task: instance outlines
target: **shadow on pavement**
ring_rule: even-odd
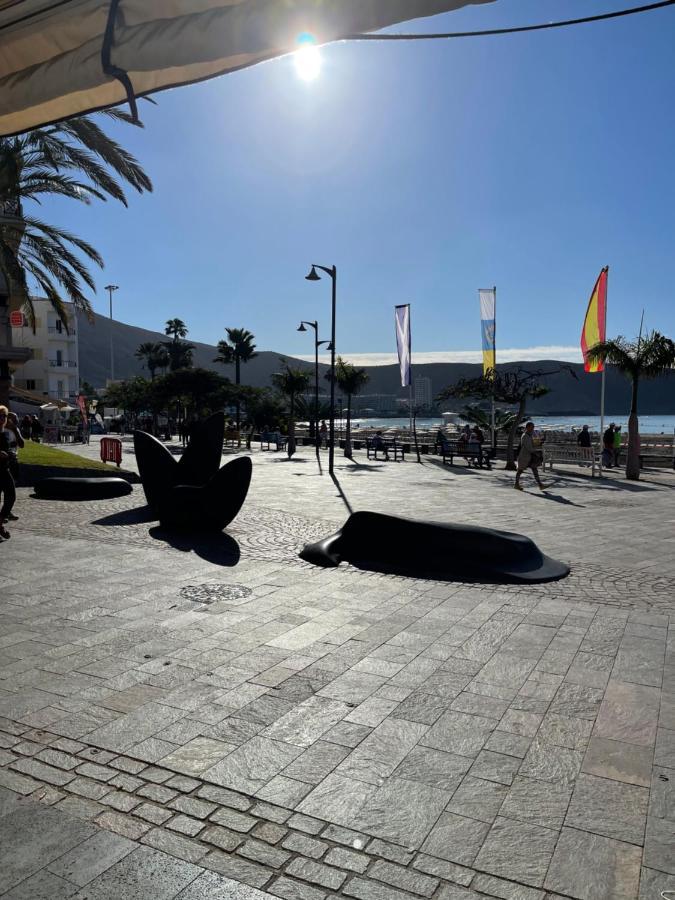
[[[343,490],[337,477],[334,473],[331,473],[331,477],[338,491],[340,497],[344,503],[350,515],[353,513],[353,509],[346,495]]]
[[[91,524],[107,526],[120,526],[137,524],[141,524],[147,522],[157,521],[157,516],[148,505],[144,506],[122,511],[105,516],[99,519],[93,520]]]
[[[214,564],[232,567],[237,565],[241,555],[239,546],[236,540],[228,534],[223,532],[217,533],[205,533],[183,534],[166,530],[159,526],[149,529],[149,535],[154,539],[165,543],[177,550],[184,552],[193,552],[203,559]]]

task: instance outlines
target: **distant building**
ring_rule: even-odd
[[[48,300],[33,299],[35,314],[35,334],[26,319],[23,326],[12,328],[12,340],[15,347],[31,348],[33,357],[17,368],[14,373],[14,386],[45,396],[45,400],[74,400],[79,392],[79,369],[77,323],[74,307],[71,303],[64,304],[67,310],[68,332]]]
[[[414,390],[414,404],[416,409],[424,411],[431,409],[433,405],[432,382],[429,377],[421,376],[414,378],[413,388]]]
[[[352,405],[354,413],[369,415],[373,413],[389,414],[396,412],[397,406],[396,396],[393,394],[381,394],[357,394],[352,399]]]

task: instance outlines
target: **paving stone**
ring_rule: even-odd
[[[421,739],[421,743],[425,746],[439,750],[452,752],[464,756],[475,756],[482,748],[496,725],[495,720],[483,717],[453,712],[445,712]]]
[[[263,800],[267,801],[293,809],[312,789],[312,785],[286,777],[282,775],[277,775],[271,779],[268,783],[256,792],[256,796]]]
[[[282,824],[286,822],[291,815],[290,811],[263,801],[258,801],[250,811],[252,815],[268,820],[277,824]]]
[[[133,851],[93,880],[77,896],[77,900],[131,900],[141,897],[151,897],[155,900],[170,900],[198,876],[202,870],[193,865],[147,846],[142,846]]]
[[[471,776],[467,776],[454,794],[447,807],[448,812],[490,824],[494,821],[508,792],[508,787],[499,783],[475,778]]]
[[[216,872],[203,872],[177,896],[176,900],[273,900],[272,895],[266,892],[262,892],[255,888],[243,885],[229,878],[224,877]]]
[[[494,731],[490,736],[484,748],[494,752],[503,753],[523,759],[531,743],[531,738],[502,731]]]
[[[501,898],[499,900],[544,900],[544,891],[534,888],[501,879],[493,876],[478,874],[472,882],[472,889],[487,894],[491,897]]]
[[[392,861],[404,866],[408,864],[414,856],[413,852],[395,844],[388,843],[379,839],[373,839],[367,846],[366,851],[373,856],[381,857],[387,860]]]
[[[351,851],[344,848],[339,847],[332,848],[325,858],[325,863],[331,865],[354,872],[362,874],[367,868],[371,861],[369,857],[363,854]]]
[[[565,717],[554,715],[544,717],[538,733],[538,738],[546,743],[577,750],[585,750],[589,740],[592,729],[592,723],[585,719]]]
[[[349,754],[349,748],[325,741],[318,740],[288,766],[283,771],[284,776],[313,784],[317,784],[338,766]]]
[[[291,854],[265,843],[251,839],[247,839],[237,850],[238,854],[246,858],[273,868],[281,868],[290,858]]]
[[[359,850],[363,850],[368,842],[368,838],[364,835],[349,829],[333,825],[329,825],[322,834],[322,838]]]
[[[444,752],[426,747],[417,746],[412,749],[402,761],[395,771],[396,776],[412,781],[416,781],[451,792],[458,786],[471,765],[471,759],[457,754]]]
[[[580,774],[576,782],[565,822],[569,826],[642,846],[644,842],[644,834],[649,796],[649,789],[601,778],[591,775]]]
[[[7,769],[0,769],[0,787],[9,789],[23,795],[28,795],[40,787],[39,782]]]
[[[538,887],[542,886],[558,837],[558,831],[516,821],[498,816],[475,860],[475,867],[498,876]]]
[[[159,784],[166,782],[170,778],[172,773],[165,769],[154,766],[147,766],[140,774],[143,780]]]
[[[510,785],[522,762],[518,758],[511,756],[482,749],[478,755],[470,771],[471,776],[485,780],[494,781],[506,785]]]
[[[43,762],[55,767],[64,769],[69,771],[79,765],[81,760],[71,754],[67,753],[52,748],[48,748],[38,753],[36,758]]]
[[[120,813],[112,811],[105,811],[96,818],[96,824],[101,827],[119,834],[132,840],[139,840],[148,830],[150,826],[138,820]]]
[[[272,778],[279,773],[303,752],[301,748],[281,741],[275,741],[262,737],[254,737],[203,773],[205,778],[220,785],[240,790],[245,793],[254,793],[265,785]]]
[[[202,819],[206,818],[217,809],[217,805],[211,802],[191,797],[179,796],[169,803],[170,808],[177,810],[195,818]]]
[[[288,826],[308,834],[315,835],[319,833],[324,828],[325,824],[323,821],[298,813],[294,813],[287,821]]]
[[[572,788],[566,784],[558,782],[543,782],[531,778],[517,777],[508,792],[501,808],[501,815],[511,819],[515,819],[535,825],[559,830],[562,826],[572,793]]]
[[[135,775],[142,771],[147,766],[144,762],[123,756],[119,756],[110,761],[109,765],[124,772]]]
[[[172,800],[177,796],[177,792],[162,785],[148,784],[138,790],[138,795],[158,803],[167,803]]]
[[[225,808],[220,808],[211,817],[210,821],[226,827],[238,832],[245,833],[251,830],[256,823],[255,819],[249,815],[233,810]]]
[[[57,803],[65,797],[65,793],[49,785],[43,785],[31,794],[29,795],[30,799],[48,805],[53,805]]]
[[[550,713],[577,718],[583,718],[592,721],[597,717],[604,694],[603,689],[570,683],[562,683],[550,707]]]
[[[329,848],[327,844],[321,841],[314,839],[302,834],[290,833],[283,842],[281,846],[288,850],[313,859],[320,859]]]
[[[286,869],[287,874],[331,890],[338,890],[344,882],[346,878],[345,874],[338,870],[317,862],[300,858],[295,858],[288,865]]]
[[[660,728],[658,730],[654,760],[655,765],[675,768],[675,730]]]
[[[423,853],[466,866],[471,866],[489,830],[489,825],[481,822],[451,813],[444,813],[434,827],[421,848]]]
[[[331,774],[324,779],[302,802],[299,806],[299,811],[310,816],[320,817],[332,822],[346,825],[353,824],[358,813],[364,804],[377,790],[375,786],[352,780],[336,774]]]
[[[399,778],[392,777],[372,795],[368,797],[356,816],[355,824],[368,833],[380,838],[412,848],[419,847],[431,829],[449,800],[449,793],[429,786]]]
[[[179,771],[184,774],[193,775],[202,774],[222,760],[235,749],[234,745],[204,737],[197,737],[181,747],[162,757],[161,761],[163,765]]]
[[[641,871],[639,900],[652,900],[652,898],[659,898],[661,892],[675,892],[675,875],[671,875],[658,871],[643,867]]]
[[[275,897],[280,897],[286,900],[323,900],[326,896],[325,892],[316,888],[283,876],[273,882],[269,889]]]
[[[197,792],[197,796],[204,799],[242,811],[246,811],[251,808],[252,802],[250,799],[232,791],[212,785],[203,785]]]
[[[173,813],[165,808],[148,803],[143,803],[134,809],[134,815],[139,817],[156,825],[161,825],[172,817]]]
[[[121,812],[129,812],[139,805],[141,801],[132,795],[121,791],[113,791],[101,798],[101,803],[114,809]]]
[[[344,887],[343,892],[345,896],[358,898],[358,900],[411,900],[415,895],[405,892],[359,877],[355,877]]]
[[[244,838],[243,834],[231,831],[223,827],[217,826],[209,826],[200,836],[201,840],[214,845],[223,850],[230,851],[234,851],[242,842]]]
[[[135,849],[136,845],[130,840],[117,834],[113,834],[106,831],[100,831],[80,844],[72,850],[60,857],[48,866],[49,871],[81,887],[85,885]]]
[[[167,787],[186,793],[190,793],[200,786],[201,782],[189,777],[180,775],[174,775],[165,782]]]
[[[622,741],[643,746],[651,746],[655,743],[660,697],[657,688],[610,680],[602,704],[595,726],[594,735],[598,737]]]
[[[403,868],[392,863],[377,860],[369,871],[369,877],[386,883],[418,895],[430,898],[440,883],[437,878],[433,878],[423,874],[416,870]]]
[[[363,725],[343,721],[338,724],[322,735],[322,739],[339,745],[355,748],[372,730],[371,728]]]
[[[243,882],[253,887],[259,888],[266,884],[273,874],[272,870],[240,857],[231,855],[218,850],[213,850],[200,860],[200,865],[217,872],[238,882]]]
[[[113,789],[108,785],[87,779],[83,777],[78,777],[69,782],[68,787],[68,791],[91,800],[101,800],[103,797],[112,792]]]
[[[341,776],[373,784],[378,784],[393,772],[397,766],[427,732],[427,726],[391,718],[386,720],[369,735],[337,768],[336,773]]]
[[[651,748],[592,736],[590,740],[582,766],[582,772],[632,784],[648,787],[651,779],[653,752]]]
[[[276,844],[284,838],[288,833],[288,829],[284,827],[271,822],[260,822],[254,827],[252,834],[257,837],[271,844]]]
[[[97,762],[101,765],[107,765],[115,758],[115,754],[95,747],[85,747],[80,749],[78,754],[81,759]]]
[[[658,818],[654,816],[648,816],[644,845],[644,864],[648,867],[675,875],[675,855],[673,851],[675,844],[675,818]]]
[[[76,818],[88,821],[92,821],[105,809],[100,803],[80,797],[74,796],[67,796],[56,805],[58,809]]]
[[[458,887],[454,885],[445,885],[440,888],[437,896],[437,900],[483,900],[485,895],[480,895],[473,890],[462,887]]]
[[[11,769],[25,775],[30,776],[40,781],[57,786],[63,786],[72,781],[75,776],[68,772],[58,769],[34,759],[18,759],[11,764]]]
[[[182,814],[176,816],[166,823],[165,827],[171,831],[175,831],[188,837],[195,837],[199,832],[203,830],[205,826],[204,822]]]
[[[634,900],[637,894],[640,873],[641,851],[638,847],[601,836],[564,827],[551,862],[544,886],[549,890],[583,900]]]
[[[427,874],[437,876],[448,881],[456,882],[457,884],[468,886],[474,877],[474,873],[472,870],[441,859],[423,854],[419,854],[413,863],[413,867]]]
[[[124,773],[118,773],[107,783],[111,786],[130,793],[143,786],[144,782],[140,779]]]
[[[519,770],[519,775],[546,781],[559,782],[565,784],[571,784],[575,781],[583,760],[583,752],[549,745],[535,738]]]

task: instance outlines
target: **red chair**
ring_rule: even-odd
[[[102,462],[113,462],[120,468],[122,457],[122,442],[120,438],[103,437],[100,442],[100,455]]]

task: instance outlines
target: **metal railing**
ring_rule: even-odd
[[[67,360],[60,360],[49,359],[48,362],[50,367],[59,368],[73,368],[77,367],[77,363],[75,361]]]
[[[72,337],[76,334],[76,330],[72,327],[67,333],[64,327],[60,329],[56,326],[48,326],[48,334],[56,334],[66,338]]]

